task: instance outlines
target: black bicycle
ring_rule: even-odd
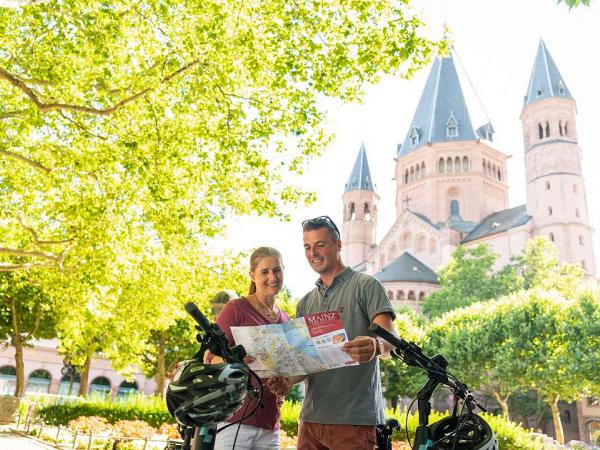
[[[403,360],[407,365],[423,369],[427,374],[428,378],[417,394],[418,413],[419,423],[416,430],[414,443],[410,446],[415,450],[498,450],[499,446],[493,430],[485,420],[474,412],[476,408],[486,411],[476,400],[465,384],[447,371],[448,361],[440,354],[430,357],[424,354],[419,346],[399,338],[376,324],[372,324],[369,329],[395,347],[392,356]],[[440,385],[448,386],[457,400],[452,414],[430,425],[429,418],[431,411],[431,399],[434,391]]]
[[[190,302],[185,305],[185,310],[197,321],[196,329],[201,332],[195,337],[200,344],[200,349],[191,359],[180,362],[167,389],[166,399],[168,410],[177,421],[183,442],[169,444],[166,449],[197,450],[213,450],[217,433],[230,426],[238,424],[252,415],[259,406],[262,399],[263,387],[259,377],[244,363],[245,349],[241,346],[229,347],[226,336],[217,325],[208,321],[195,304]],[[229,418],[240,409],[247,394],[256,400],[256,405],[250,412],[244,411],[240,420],[217,429],[217,424]],[[207,350],[223,359],[224,363],[214,364],[206,364],[202,361]],[[251,378],[257,379],[258,388],[254,388],[251,383]],[[247,403],[246,408],[251,404]]]

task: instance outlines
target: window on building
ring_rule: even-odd
[[[413,290],[410,290],[408,294],[408,301],[414,301],[416,300],[415,293]]]
[[[562,136],[563,136],[563,126],[562,121],[559,121],[559,135]]]
[[[497,170],[497,178],[500,182],[502,180],[501,171],[499,167]]]
[[[538,124],[538,129],[539,137],[541,140],[544,136],[543,135],[543,128],[541,123]]]
[[[548,209],[548,215],[551,216],[553,212],[552,209],[553,208],[549,206]]]
[[[368,203],[364,203],[364,220],[370,222],[371,220],[371,214],[370,210],[369,205]]]
[[[464,156],[463,159],[463,165],[462,169],[465,173],[466,172],[470,170],[470,166],[468,157],[466,156]]]
[[[547,181],[546,180],[545,185],[546,190],[550,190],[550,183]]]
[[[581,262],[581,266],[583,270],[587,270],[587,266],[585,260],[582,260]]]
[[[420,171],[420,167],[417,163],[415,170],[415,179],[420,179],[421,175]]]
[[[551,231],[549,234],[549,240],[552,242],[556,241],[555,240],[554,234]]]
[[[411,132],[410,137],[411,146],[413,147],[419,144],[419,134],[417,129],[415,128],[413,128]]]
[[[456,172],[460,172],[461,170],[461,161],[460,157],[456,156],[454,162],[454,169]]]
[[[393,291],[389,290],[388,289],[387,294],[389,300],[393,300],[394,299],[393,296]]]
[[[396,299],[399,300],[404,301],[405,299],[405,294],[403,290],[398,290],[396,295]]]
[[[550,135],[550,127],[549,122],[546,122],[545,127],[545,137],[549,137]]]
[[[578,188],[576,184],[574,184],[572,189],[573,191],[573,193],[578,193]]]
[[[449,173],[453,172],[453,161],[451,157],[448,157],[446,161],[446,171]]]
[[[409,182],[409,172],[407,168],[404,175],[404,180],[405,184],[408,184]]]
[[[542,96],[543,92],[543,91],[540,87],[537,91],[537,95],[538,97]]]
[[[454,138],[459,136],[458,128],[458,123],[452,113],[451,113],[450,117],[447,122],[446,127],[446,136],[450,138]]]
[[[567,123],[565,120],[564,127],[564,135],[567,136],[568,136],[568,132]]]
[[[351,202],[349,216],[349,220],[355,220],[355,204]]]
[[[580,216],[580,212],[578,208],[576,208],[575,211],[575,215],[578,219]]]
[[[410,182],[413,182],[415,178],[415,176],[414,167],[411,167],[410,170],[410,176],[409,178]]]
[[[418,296],[419,301],[423,301],[425,298],[425,292],[421,291],[419,294],[419,298]]]
[[[578,238],[579,245],[582,245],[583,247],[584,243],[583,236],[581,235],[579,235]]]
[[[445,171],[445,160],[442,158],[440,158],[438,162],[438,172],[440,173],[444,173]]]
[[[425,164],[423,161],[421,164],[421,175],[423,178],[426,174],[425,169]]]

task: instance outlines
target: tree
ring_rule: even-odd
[[[34,339],[54,337],[54,324],[56,316],[51,299],[46,294],[33,274],[25,272],[19,273],[0,273],[0,342],[12,345],[15,349],[16,377],[15,396],[22,397],[25,389],[25,377],[23,355],[23,349]]]
[[[390,399],[397,397],[414,397],[426,378],[425,373],[420,369],[408,366],[402,361],[398,359],[381,359],[381,365],[382,383],[385,388],[384,393],[385,398]],[[421,344],[424,338],[423,323],[422,319],[412,310],[408,308],[396,309],[396,318],[394,321],[394,326],[399,335],[407,341]]]
[[[140,225],[164,242],[187,237],[209,238],[222,230],[225,215],[251,213],[284,216],[280,205],[312,200],[314,196],[284,182],[300,171],[306,158],[320,153],[330,138],[323,131],[324,113],[317,104],[322,95],[350,101],[360,98],[362,84],[377,81],[382,74],[409,75],[429,61],[433,51],[444,46],[419,36],[421,22],[409,13],[406,2],[370,1],[360,3],[312,2],[290,4],[280,0],[253,2],[211,1],[203,2],[151,0],[114,2],[69,0],[30,3],[21,9],[0,9],[0,48],[0,161],[1,181],[0,254],[24,258],[19,265],[3,260],[1,270],[17,270],[32,267],[75,267],[98,245],[111,243],[105,232],[108,226],[118,227],[126,238]]]
[[[460,246],[456,249],[448,263],[440,270],[439,279],[441,288],[426,299],[423,308],[424,315],[434,318],[454,309],[467,306],[473,303],[493,299],[514,291],[519,287],[514,268],[510,265],[498,272],[494,272],[494,264],[498,256],[491,251],[490,247],[484,244],[471,248]]]

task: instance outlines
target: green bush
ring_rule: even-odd
[[[285,401],[281,408],[281,412],[280,419],[281,429],[286,432],[289,436],[296,436],[298,431],[298,423],[300,412],[302,405],[300,402]]]
[[[131,395],[111,402],[105,398],[92,398],[88,401],[82,402],[67,402],[60,404],[43,406],[37,410],[37,416],[50,426],[67,425],[69,421],[81,416],[98,416],[106,418],[111,424],[121,420],[143,420],[155,428],[165,423],[174,423],[174,419],[170,415],[162,398],[158,397],[149,397],[141,395]]]

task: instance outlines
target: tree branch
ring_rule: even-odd
[[[53,261],[58,262],[62,260],[61,256],[62,252],[58,255],[54,254],[41,252],[37,251],[27,251],[23,250],[0,247],[0,254],[6,254],[14,256],[39,258]]]
[[[45,173],[49,173],[53,171],[53,169],[46,167],[40,163],[36,161],[30,159],[16,153],[0,149],[0,154],[10,158],[24,163],[32,167],[37,170],[41,171]]]
[[[66,244],[74,242],[74,239],[68,239],[57,241],[44,241],[40,240],[36,231],[32,228],[26,225],[21,217],[18,217],[18,221],[21,226],[31,234],[36,244],[43,245],[53,245]]]
[[[155,88],[147,88],[137,93],[123,99],[112,106],[103,109],[71,104],[59,103],[45,103],[40,100],[38,94],[21,79],[0,67],[0,79],[6,80],[18,89],[25,93],[41,112],[44,113],[54,110],[58,110],[92,114],[92,115],[105,116],[110,115],[122,107],[155,90]],[[159,85],[167,83],[173,78],[199,64],[200,60],[196,59],[177,70],[159,81]]]

